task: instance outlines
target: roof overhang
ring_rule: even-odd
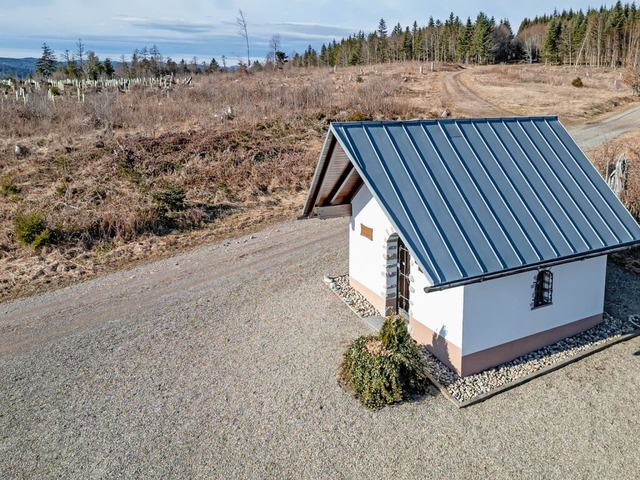
[[[341,146],[330,127],[323,147],[316,168],[304,205],[301,218],[308,218],[317,217],[321,219],[338,217],[351,215],[351,200],[364,182],[349,155]]]

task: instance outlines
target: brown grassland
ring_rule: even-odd
[[[336,120],[385,119],[438,117],[446,109],[453,117],[557,114],[568,125],[597,120],[636,101],[629,87],[622,84],[620,70],[518,65],[465,68],[455,65],[441,65],[420,75],[417,62],[350,69],[292,69],[251,74],[224,74],[196,77],[191,86],[176,85],[167,90],[139,86],[124,94],[113,89],[87,94],[84,101],[62,96],[51,102],[45,93],[32,92],[27,103],[8,97],[0,105],[0,301],[85,279],[142,260],[168,255],[196,244],[251,232],[271,222],[298,216],[329,122]],[[640,217],[640,129],[587,152],[601,172],[623,152],[630,162],[629,190],[625,201],[636,217]],[[49,236],[38,249],[20,244],[16,235],[16,221],[34,215],[45,221]],[[571,86],[577,76],[583,80],[583,88]],[[233,111],[233,118],[223,116],[229,106]]]

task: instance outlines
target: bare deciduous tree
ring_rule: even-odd
[[[279,50],[281,41],[279,34],[274,34],[271,38],[269,42],[269,52],[267,56],[267,64],[271,65],[274,70],[277,68],[277,55],[276,55]]]
[[[622,81],[623,83],[631,87],[634,95],[636,96],[640,96],[640,69],[634,68],[632,63],[628,61],[624,74],[623,72]]]
[[[238,34],[245,40],[247,52],[247,66],[251,66],[250,59],[250,55],[249,40],[247,26],[246,18],[242,10],[240,8],[238,11],[238,15],[236,18],[236,23],[239,29]]]

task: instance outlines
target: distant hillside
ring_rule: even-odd
[[[37,59],[32,57],[19,59],[0,57],[0,79],[4,78],[7,76],[12,76],[22,78],[26,77],[34,72]]]

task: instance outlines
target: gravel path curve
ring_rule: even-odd
[[[595,123],[590,123],[568,127],[568,131],[580,146],[584,150],[594,147],[600,144],[614,139],[619,136],[632,130],[637,129],[640,124],[640,106],[634,105],[610,117]]]
[[[181,255],[38,296],[0,304],[0,478],[380,478],[632,478],[640,476],[637,405],[640,392],[640,338],[622,343],[473,407],[460,411],[433,388],[421,400],[375,412],[364,409],[336,384],[336,368],[347,342],[370,331],[323,283],[323,275],[338,275],[347,272],[347,223],[340,220],[279,223],[251,237],[210,245]]]

